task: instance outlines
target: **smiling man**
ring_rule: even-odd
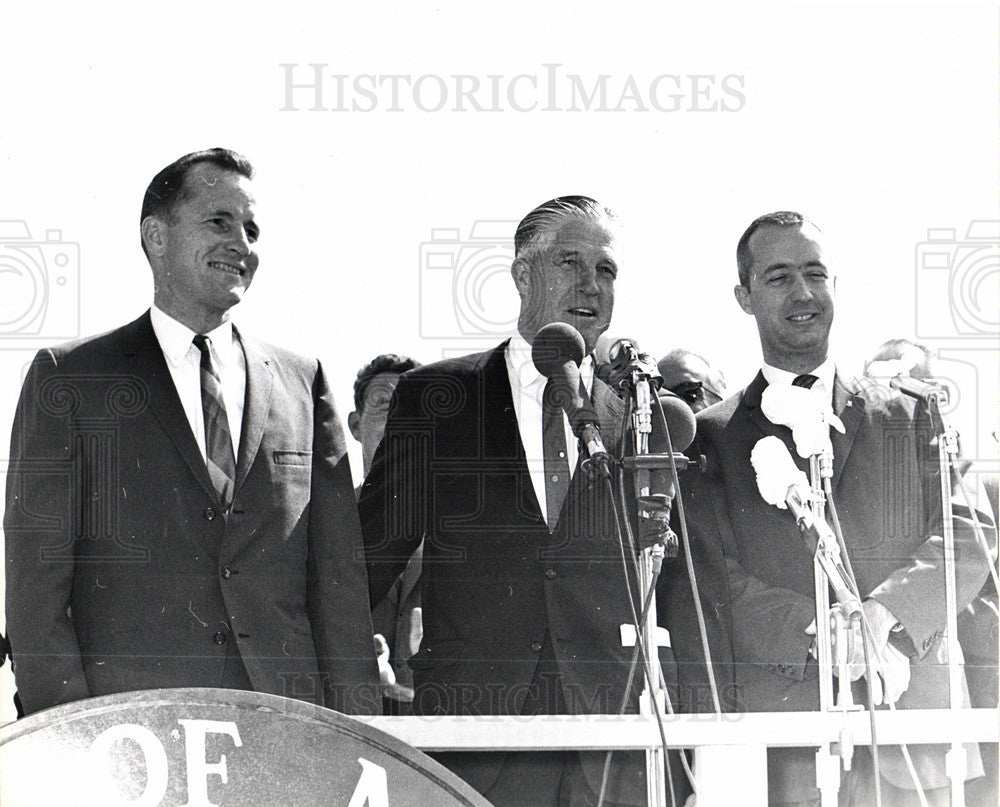
[[[768,418],[770,396],[801,399],[800,405],[837,414],[844,429],[829,429],[833,454],[831,487],[874,641],[870,656],[881,663],[884,675],[865,674],[877,702],[881,693],[900,708],[943,708],[948,706],[941,503],[934,437],[927,414],[901,395],[845,374],[830,355],[830,335],[835,309],[835,277],[819,229],[796,212],[776,212],[755,219],[736,247],[740,281],[734,292],[741,309],[755,319],[765,362],[748,388],[697,415],[700,449],[707,457],[706,474],[686,477],[685,503],[706,614],[728,626],[713,633],[719,643],[712,653],[730,675],[727,689],[735,691],[738,708],[748,711],[805,711],[819,706],[818,670],[813,651],[815,620],[813,561],[790,511],[770,505],[760,495],[750,453],[763,437],[780,438],[801,470],[808,473],[808,460],[799,456],[792,429]],[[770,804],[819,804],[813,748],[779,748],[768,754],[768,788]],[[697,692],[699,655],[690,656],[694,617],[680,595],[686,576],[681,570],[671,591],[668,620],[684,681],[683,692]],[[988,571],[967,519],[955,517],[959,609],[978,592]],[[919,798],[898,746],[881,748],[881,788],[886,805],[917,805]],[[921,785],[933,805],[949,803],[942,746],[911,746]],[[871,755],[859,746],[851,773],[841,782],[841,805],[875,804]],[[968,746],[967,777],[983,773],[975,746]],[[860,678],[864,667],[860,641],[852,649],[853,678]],[[855,685],[855,702],[865,702],[861,681]]]
[[[141,214],[141,242],[154,275],[154,306],[132,323],[109,333],[40,351],[27,374],[14,422],[4,524],[6,537],[6,615],[20,700],[26,713],[91,696],[162,687],[219,687],[282,694],[353,713],[378,712],[377,678],[360,533],[342,431],[320,363],[250,339],[235,328],[229,316],[251,284],[258,266],[253,170],[245,158],[224,148],[188,154],[157,173],[146,191]]]
[[[396,390],[385,433],[359,498],[374,603],[388,590],[423,537],[424,541],[423,594],[424,639],[411,661],[415,685],[414,711],[419,714],[505,715],[615,713],[625,692],[631,648],[622,646],[621,626],[633,623],[630,603],[607,492],[578,466],[578,446],[563,412],[543,405],[546,382],[531,362],[531,346],[540,328],[551,322],[568,322],[582,333],[588,354],[611,319],[618,266],[615,216],[592,198],[571,195],[551,200],[531,211],[517,226],[512,276],[521,300],[517,334],[490,351],[428,365],[403,375]],[[595,804],[598,797],[603,753],[469,753],[437,756],[496,805]],[[580,374],[601,423],[605,445],[613,455],[619,443],[623,404],[610,388],[594,377],[592,357],[586,357]],[[646,804],[642,755],[616,754],[606,804]],[[631,689],[627,709],[635,712],[641,674]]]

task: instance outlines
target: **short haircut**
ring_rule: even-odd
[[[777,211],[760,216],[751,223],[739,240],[736,253],[739,278],[741,286],[749,287],[752,276],[753,264],[753,256],[749,244],[753,235],[763,226],[792,227],[800,227],[807,223],[818,230],[815,224],[796,211]]]
[[[565,224],[571,221],[583,219],[593,221],[609,229],[618,229],[619,223],[616,214],[590,197],[575,195],[554,198],[536,207],[523,218],[516,229],[515,238],[515,257],[529,261],[534,257],[552,246],[557,232]]]
[[[725,377],[722,371],[713,366],[705,357],[691,350],[681,347],[677,347],[672,349],[659,360],[658,365],[664,364],[668,362],[681,362],[687,357],[691,357],[702,362],[708,368],[708,380],[716,388],[711,390],[721,397],[724,393],[726,389]]]
[[[171,221],[175,205],[186,199],[185,180],[188,173],[193,167],[202,164],[211,164],[222,170],[231,171],[249,179],[253,179],[254,169],[248,159],[234,151],[220,147],[190,153],[183,156],[161,170],[150,182],[145,192],[140,215],[140,223],[150,216],[160,216]],[[142,243],[143,252],[148,255],[144,241]]]
[[[382,373],[388,373],[401,374],[410,370],[420,367],[421,363],[408,356],[393,354],[381,354],[362,367],[358,372],[354,384],[354,402],[355,410],[360,413],[363,409],[366,390],[373,378]]]

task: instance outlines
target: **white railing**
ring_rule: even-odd
[[[668,747],[695,749],[695,771],[699,807],[763,807],[767,804],[766,751],[768,747],[817,747],[850,739],[856,746],[871,744],[869,713],[860,711],[845,713],[790,712],[772,713],[683,714],[664,717]],[[656,724],[641,716],[574,715],[570,716],[497,717],[491,716],[392,717],[357,718],[423,751],[522,750],[624,750],[643,751],[661,746]],[[997,742],[1000,737],[1000,711],[992,709],[878,711],[875,716],[878,745],[966,742]]]

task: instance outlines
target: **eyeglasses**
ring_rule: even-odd
[[[710,403],[714,403],[722,400],[722,397],[712,389],[707,387],[700,381],[690,381],[675,385],[669,390],[690,404],[706,401]]]

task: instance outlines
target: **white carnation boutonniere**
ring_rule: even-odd
[[[843,423],[827,402],[810,389],[789,385],[777,385],[771,384],[763,391],[761,402],[761,408],[766,417],[774,424],[791,428],[796,449],[800,457],[807,458],[817,454],[832,453],[829,431],[831,426],[843,435],[846,431]]]

